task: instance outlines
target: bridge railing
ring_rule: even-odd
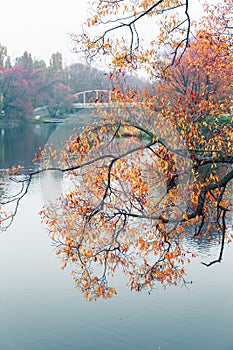
[[[112,96],[113,92],[110,90],[89,90],[85,91],[79,92],[73,95],[75,100],[74,105],[75,108],[86,108],[91,107],[97,104],[98,103],[100,103],[104,105],[108,105],[110,104],[112,100]]]
[[[115,100],[114,96],[115,92],[111,90],[89,90],[85,91],[79,92],[73,95],[74,99],[74,101],[73,105],[75,109],[93,108],[100,107],[104,108],[115,107],[115,106],[119,107],[119,106],[131,108],[134,107],[139,104],[142,106],[143,104],[142,102],[134,101],[129,102],[119,101],[115,101]]]

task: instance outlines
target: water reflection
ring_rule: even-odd
[[[215,233],[219,231],[216,225],[208,224],[208,229],[203,228],[209,235],[202,234],[198,239],[195,234],[195,226],[187,227],[187,235],[180,235],[185,237],[184,243],[181,243],[181,239],[176,225],[171,226],[172,237],[164,236],[159,237],[156,232],[158,227],[154,227],[154,223],[147,220],[141,220],[139,225],[137,218],[130,220],[129,226],[133,227],[133,238],[125,228],[126,222],[124,215],[116,216],[116,220],[112,222],[110,216],[105,223],[100,224],[102,213],[96,213],[98,224],[94,223],[94,229],[90,241],[83,238],[82,233],[79,243],[78,234],[78,227],[83,224],[77,219],[80,205],[73,206],[73,193],[59,204],[53,202],[62,190],[61,185],[61,172],[48,172],[46,179],[46,185],[40,187],[47,193],[42,195],[54,206],[43,212],[45,222],[55,225],[55,232],[50,226],[52,239],[59,248],[56,253],[62,257],[65,267],[67,262],[80,262],[82,272],[76,273],[80,276],[74,280],[78,286],[81,277],[81,291],[85,290],[84,284],[90,283],[95,290],[94,297],[96,297],[96,283],[98,289],[109,290],[107,277],[107,273],[114,273],[116,268],[120,265],[123,272],[131,276],[131,289],[140,290],[146,287],[154,288],[154,280],[160,280],[163,285],[165,281],[169,284],[177,284],[177,280],[183,280],[184,268],[177,266],[177,262],[181,264],[188,260],[186,254],[195,255],[193,251],[207,255],[211,255],[210,251],[219,246],[222,236]],[[67,123],[54,134],[55,125],[27,125],[19,127],[3,127],[1,131],[2,154],[1,163],[3,168],[18,164],[22,164],[24,175],[33,165],[31,161],[38,147],[48,142],[53,144],[56,150],[62,148],[67,137],[77,125],[77,121],[73,123]],[[19,203],[17,199],[22,193],[26,192],[24,183],[20,178],[13,182],[7,180],[3,177],[0,188],[3,205],[10,197],[16,198],[14,202],[11,201],[10,206],[15,205],[16,209]],[[93,273],[93,260],[103,267],[103,273],[101,278],[97,278]],[[95,197],[95,190],[92,197],[89,181],[84,177],[84,182],[81,186],[83,190],[86,185],[87,200]],[[125,144],[120,144],[117,139],[116,146],[111,145],[115,151],[122,148],[125,152]],[[5,220],[7,228],[11,223],[16,210],[13,208],[8,221]],[[79,126],[86,125],[86,114],[79,118]],[[157,256],[154,263],[149,263],[146,257],[153,255]],[[115,231],[114,235],[107,238],[106,232],[112,231],[112,224]],[[75,232],[69,237],[61,231],[67,232],[69,226],[70,232]],[[110,296],[115,293],[115,288],[110,288]],[[86,225],[91,227],[91,221],[87,221]],[[59,205],[59,216],[55,206]],[[138,266],[136,255],[141,261]],[[101,228],[96,236],[97,226]],[[89,295],[89,284],[88,289],[84,294]],[[154,186],[149,187],[153,188],[152,197],[154,197]],[[116,202],[112,210],[116,210]],[[136,141],[129,140],[129,144]],[[126,193],[125,187],[122,195]],[[117,196],[120,192],[116,189]],[[63,221],[59,218],[62,214]],[[83,175],[86,176],[86,168]],[[56,189],[54,193],[50,190]],[[79,183],[82,177],[79,176]],[[91,247],[96,244],[95,248]],[[107,212],[103,213],[107,216]],[[82,197],[80,203],[82,204]]]
[[[125,285],[125,279],[118,273],[115,280],[119,293],[113,300],[89,304],[85,302],[75,289],[69,273],[59,270],[60,264],[37,214],[41,207],[40,184],[36,178],[31,187],[26,200],[22,201],[19,214],[8,232],[0,236],[0,279],[1,283],[0,294],[0,349],[9,350],[60,350],[71,349],[88,350],[92,349],[101,350],[106,349],[119,350],[192,350],[203,349],[208,350],[233,349],[232,326],[233,321],[232,302],[233,281],[231,277],[233,260],[231,249],[226,249],[223,263],[208,269],[201,264],[198,257],[187,266],[187,279],[192,279],[193,283],[183,288],[171,287],[165,291],[161,289],[156,290],[149,296],[147,292],[130,293]],[[193,240],[188,237],[186,243],[188,248],[200,251],[204,256],[211,253],[211,246],[207,238]],[[1,163],[8,166],[15,164],[15,159],[12,150],[12,158]],[[23,164],[24,151],[16,162]],[[9,182],[5,181],[5,189],[9,187]]]
[[[27,200],[23,201],[20,212],[13,225],[7,233],[0,236],[0,278],[1,282],[0,299],[0,319],[1,325],[0,336],[0,348],[6,350],[62,350],[69,349],[88,350],[92,349],[101,350],[105,349],[120,350],[153,350],[192,350],[203,349],[208,350],[229,349],[233,346],[232,331],[232,300],[233,282],[231,277],[232,256],[231,251],[227,249],[223,263],[215,266],[209,270],[202,266],[198,257],[189,264],[187,278],[191,278],[193,283],[183,288],[173,287],[166,290],[159,289],[154,291],[150,296],[147,292],[135,293],[130,293],[125,285],[125,280],[119,275],[115,276],[119,294],[113,300],[94,303],[86,303],[73,286],[73,282],[68,272],[59,270],[59,261],[56,257],[45,230],[41,228],[40,220],[37,214],[42,204],[39,196],[40,182],[35,181],[28,195]]]
[[[25,168],[31,168],[33,165],[32,160],[34,157],[34,155],[37,151],[38,147],[43,147],[57,126],[53,124],[37,124],[15,125],[0,125],[1,130],[0,135],[0,169],[4,169],[8,168],[12,166],[20,165]]]

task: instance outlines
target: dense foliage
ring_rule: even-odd
[[[108,78],[108,74],[102,70],[78,63],[63,67],[63,63],[62,56],[59,52],[52,54],[49,66],[42,60],[33,59],[31,55],[26,50],[21,57],[16,58],[14,65],[11,64],[10,58],[7,54],[7,48],[0,45],[0,110],[7,119],[12,118],[22,120],[29,120],[32,118],[34,109],[47,106],[47,113],[52,117],[72,112],[75,93],[86,90],[103,89],[109,89],[112,87]],[[136,86],[142,84],[141,80],[137,78],[127,77],[127,82]]]

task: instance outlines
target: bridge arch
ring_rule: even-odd
[[[113,92],[110,90],[98,89],[96,90],[89,90],[83,91],[76,93],[73,95],[74,99],[74,106],[76,109],[83,108],[91,108],[95,107],[97,103],[102,103],[105,107],[110,104],[112,100],[112,96]]]

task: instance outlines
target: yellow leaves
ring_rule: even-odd
[[[77,171],[70,173],[67,180],[73,183],[69,187],[64,198],[55,204],[59,207],[57,216],[53,213],[54,207],[48,208],[41,212],[48,224],[50,236],[58,246],[57,253],[63,262],[62,269],[68,264],[74,266],[73,276],[77,287],[83,294],[86,299],[91,301],[101,297],[105,299],[114,296],[116,292],[115,287],[108,287],[108,276],[114,276],[116,271],[120,271],[128,276],[130,288],[137,291],[147,288],[153,288],[159,283],[166,287],[170,284],[178,284],[185,272],[184,267],[195,254],[185,255],[185,249],[182,245],[182,239],[187,234],[186,230],[189,219],[188,215],[180,210],[178,215],[171,216],[169,211],[171,207],[177,206],[177,189],[171,189],[167,194],[163,188],[160,193],[161,177],[157,172],[162,171],[165,182],[171,179],[176,170],[173,154],[157,144],[152,146],[151,157],[146,153],[139,140],[130,136],[126,141],[117,134],[119,130],[118,125],[111,121],[111,126],[98,127],[94,126],[84,130],[84,136],[75,135],[66,145],[66,151],[79,156],[83,151],[84,160],[77,162],[81,168]],[[198,181],[201,175],[194,172],[195,181],[190,188],[192,192],[189,212],[193,213],[197,207],[198,199],[202,186]],[[121,129],[125,132],[130,133],[138,129],[123,120]],[[170,221],[168,225],[160,223],[160,213],[166,213],[166,218]],[[216,181],[215,169],[212,167],[208,181]],[[167,117],[167,108],[164,102],[163,109],[163,117]],[[139,148],[130,155],[132,145]],[[191,223],[198,223],[201,218],[197,216]],[[166,124],[163,118],[162,123],[157,126],[161,128]],[[116,92],[117,99],[122,97],[120,93]],[[134,91],[127,97],[133,99]],[[66,157],[68,164],[72,157]],[[214,193],[217,199],[220,193]],[[153,142],[158,141],[155,136]],[[207,196],[208,201],[212,199]]]
[[[92,258],[93,253],[91,249],[90,249],[85,252],[85,256],[88,260],[91,256]]]
[[[93,19],[91,21],[91,25],[93,26],[97,23],[98,19],[98,15],[95,15]]]
[[[116,86],[110,93],[112,103],[117,106],[116,110],[105,112],[101,110],[99,121],[74,134],[67,142],[63,153],[59,154],[51,146],[47,151],[51,159],[58,158],[62,168],[77,167],[75,171],[70,171],[66,179],[69,185],[64,198],[54,204],[58,207],[58,216],[52,206],[44,209],[41,214],[49,229],[49,234],[57,248],[56,252],[62,260],[62,269],[68,264],[74,266],[73,276],[77,287],[83,294],[86,299],[91,301],[101,297],[105,299],[117,294],[115,288],[108,285],[108,275],[113,276],[118,269],[129,277],[130,288],[137,291],[147,288],[152,288],[160,282],[165,289],[168,284],[177,284],[185,273],[184,265],[196,256],[194,252],[188,257],[181,242],[187,233],[186,229],[193,213],[192,225],[199,224],[203,218],[195,214],[200,203],[200,194],[203,187],[202,180],[205,175],[197,171],[195,167],[205,168],[204,162],[198,161],[204,156],[211,160],[221,154],[233,154],[233,130],[223,126],[222,117],[229,110],[230,98],[225,99],[232,90],[232,77],[233,61],[231,55],[226,55],[226,47],[203,27],[196,33],[197,41],[192,41],[182,60],[164,72],[163,68],[169,66],[169,58],[157,60],[162,45],[162,51],[166,53],[166,45],[176,48],[185,31],[185,26],[180,26],[179,18],[162,9],[181,5],[179,0],[164,0],[161,5],[154,8],[150,15],[156,16],[161,14],[161,26],[159,36],[152,39],[150,44],[130,52],[130,43],[113,36],[96,36],[92,38],[85,32],[80,40],[81,45],[87,55],[105,54],[114,56],[110,64],[113,69],[109,78],[112,85]],[[191,196],[189,206],[191,215],[182,212],[186,207],[183,202],[178,203],[178,193],[181,187],[172,187],[167,194],[167,187],[180,165],[170,143],[163,147],[158,144],[165,139],[180,147],[173,130],[179,131],[185,144],[184,148],[191,152],[194,171],[194,183],[190,185]],[[155,4],[154,0],[124,1],[104,1],[98,0],[93,3],[93,16],[86,21],[88,27],[109,22],[117,26],[116,17],[123,14],[129,21],[134,19]],[[140,93],[134,89],[119,89],[121,81],[116,73],[123,73],[132,64],[148,70],[155,79],[155,71],[159,73],[153,94],[147,90]],[[206,216],[210,204],[216,206],[216,198],[220,198],[220,192],[216,190],[206,196],[208,205],[202,209]],[[211,168],[205,179],[207,185],[219,180],[215,169]],[[147,142],[154,143],[149,149],[144,149]],[[179,186],[182,186],[182,176],[179,172]],[[165,217],[168,221],[168,225],[160,223]],[[178,208],[178,213],[171,214],[173,208]],[[15,168],[11,171],[16,175],[19,169]],[[219,204],[227,207],[223,199]],[[135,113],[136,123],[131,123]],[[207,231],[211,232],[211,226],[207,225]],[[186,174],[187,170],[184,165],[182,171]],[[172,128],[166,127],[171,122]],[[154,117],[159,112],[159,118]],[[145,128],[148,132],[141,132]],[[105,118],[106,124],[102,125]]]
[[[81,283],[80,285],[82,289],[83,294],[86,300],[90,301],[96,300],[101,297],[105,299],[111,298],[118,293],[114,287],[109,287],[105,286],[104,282],[103,282],[97,277],[89,278],[87,274],[84,279]],[[76,272],[73,271],[72,274],[74,278],[77,283],[75,284],[79,285],[79,280],[76,279]]]
[[[105,51],[106,54],[106,51],[111,49],[111,44],[109,43],[104,43],[103,47]]]
[[[198,204],[198,194],[192,193],[191,198],[191,202],[196,205]]]
[[[66,268],[67,264],[68,263],[64,262],[61,268],[63,270]]]
[[[143,251],[146,250],[149,246],[149,244],[140,236],[138,240],[139,248],[142,252]]]
[[[176,259],[177,258],[175,254],[171,252],[168,252],[164,254],[164,258],[168,260],[171,260],[175,258]]]
[[[13,166],[11,168],[6,170],[5,173],[7,174],[11,174],[15,176],[16,175],[17,175],[20,169],[20,166],[17,167]]]
[[[32,160],[32,162],[35,162],[39,160],[40,158],[40,156],[36,154]]]
[[[183,215],[183,219],[186,221],[190,219],[189,218],[187,214],[188,213],[184,213]]]
[[[55,232],[50,235],[50,236],[53,241],[55,240],[55,237],[56,233]]]
[[[182,225],[180,225],[179,228],[179,233],[183,233],[184,231],[184,229]]]

